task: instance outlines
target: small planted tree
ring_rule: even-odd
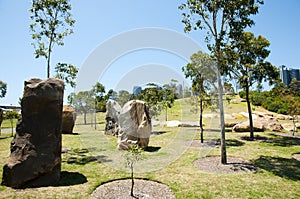
[[[4,118],[9,120],[11,125],[11,136],[13,137],[14,126],[13,122],[14,124],[14,119],[19,119],[19,115],[17,111],[13,110],[9,110],[8,112],[7,110],[4,116]]]
[[[31,33],[32,39],[35,41],[31,44],[35,47],[35,58],[44,57],[47,62],[47,78],[51,77],[50,76],[51,57],[54,45],[60,46],[64,45],[63,39],[67,36],[73,33],[72,27],[74,26],[75,22],[70,12],[71,10],[71,5],[69,0],[32,0],[32,6],[30,10],[31,14],[30,18],[34,21],[30,26]],[[64,67],[68,67],[71,65],[63,64],[58,64],[58,68]]]
[[[130,194],[133,198],[134,196],[134,191],[133,193],[134,185],[134,165],[140,160],[142,160],[142,151],[137,144],[130,144],[128,147],[128,149],[123,156],[125,160],[126,164],[126,166],[130,168],[131,176],[131,189]]]

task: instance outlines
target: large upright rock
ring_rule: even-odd
[[[142,101],[137,100],[133,100],[126,103],[123,108],[119,116],[119,126],[118,145],[118,149],[123,150],[127,150],[129,144],[138,144],[140,148],[144,149],[148,147],[150,135],[152,129],[151,120],[148,107],[146,103]]]
[[[43,186],[52,185],[58,181],[60,177],[61,165],[61,134],[62,112],[64,85],[62,80],[51,78],[46,80],[34,79],[25,81],[24,94],[21,102],[22,118],[17,125],[16,134],[11,143],[11,153],[7,163],[3,168],[2,186],[4,185],[16,188]]]
[[[120,105],[114,100],[109,99],[107,103],[106,104],[106,121],[105,134],[112,135],[118,135],[118,118],[122,109]]]
[[[63,106],[62,115],[62,133],[67,134],[72,134],[76,118],[76,114],[74,109],[70,106],[65,106],[67,105]]]

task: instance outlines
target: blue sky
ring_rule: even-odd
[[[55,47],[52,57],[52,69],[57,62],[71,63],[80,68],[93,50],[103,42],[121,33],[135,29],[150,27],[157,27],[176,31],[182,34],[184,26],[181,22],[181,12],[176,8],[184,1],[178,0],[149,1],[143,0],[128,0],[110,1],[88,0],[72,0],[72,13],[77,22],[74,28],[74,34],[65,39],[65,47]],[[24,80],[34,77],[45,79],[46,75],[46,63],[44,59],[35,59],[33,53],[34,51],[28,25],[31,23],[29,9],[31,5],[30,0],[0,0],[0,22],[1,26],[0,37],[1,50],[0,57],[0,79],[8,84],[8,90],[5,98],[0,99],[0,104],[18,104],[18,98],[22,96]],[[299,0],[265,0],[265,4],[260,9],[260,13],[255,17],[256,25],[250,29],[256,35],[264,35],[271,43],[269,61],[276,66],[283,65],[294,68],[299,68],[300,42],[299,36],[300,28]],[[186,64],[186,60],[166,52],[150,49],[132,52],[114,61],[98,80],[105,85],[107,90],[111,88],[116,89],[125,87],[126,73],[131,78],[146,79],[152,75],[147,72],[134,74],[134,72],[151,65],[161,66],[182,76],[181,67]],[[204,32],[195,31],[185,35],[196,41],[204,51],[208,51],[204,42]],[[170,77],[162,70],[166,82],[170,81]],[[66,88],[65,97],[73,90]]]

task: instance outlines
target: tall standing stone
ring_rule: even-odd
[[[109,99],[107,103],[106,104],[106,121],[105,134],[112,135],[118,135],[118,118],[122,109],[120,105],[114,100]]]
[[[133,100],[126,103],[122,109],[118,119],[119,121],[118,150],[127,150],[129,144],[138,144],[140,148],[146,149],[148,146],[152,128],[148,105],[144,102],[139,100]]]
[[[76,114],[74,108],[70,106],[65,106],[67,105],[63,106],[62,117],[62,133],[65,134],[72,134],[73,132],[74,124],[75,126]]]
[[[61,163],[61,136],[62,114],[64,83],[58,79],[51,78],[46,80],[36,79],[31,79],[25,82],[23,98],[21,102],[22,118],[17,125],[16,134],[11,143],[11,153],[7,163],[3,168],[2,186],[3,185],[9,186],[14,188],[31,187],[54,185],[60,179]]]

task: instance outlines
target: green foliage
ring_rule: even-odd
[[[71,5],[68,0],[32,0],[32,6],[30,10],[31,14],[30,18],[31,18],[33,22],[30,26],[31,33],[32,39],[35,41],[31,44],[35,47],[35,58],[44,57],[47,61],[47,77],[50,78],[50,65],[51,55],[54,45],[63,46],[64,44],[63,39],[67,36],[73,33],[72,27],[74,26],[75,21],[70,13],[71,9]]]
[[[138,145],[139,144],[130,144],[128,147],[128,149],[123,156],[125,160],[126,166],[130,168],[131,174],[131,196],[134,196],[133,190],[134,186],[134,165],[139,161],[143,159],[142,154],[142,152]]]
[[[92,92],[95,100],[95,107],[97,111],[105,112],[106,110],[106,104],[105,89],[104,85],[103,85],[99,82],[97,82],[95,86],[93,88],[91,92]]]
[[[71,64],[61,63],[57,63],[56,68],[55,66],[56,77],[63,80],[73,88],[76,86],[76,82],[75,80],[78,72],[78,68]]]
[[[237,1],[219,0],[218,1],[212,0],[186,0],[186,2],[180,5],[179,9],[183,11],[182,15],[183,17],[182,21],[185,26],[184,31],[189,33],[192,29],[195,30],[199,29],[201,30],[206,29],[207,35],[205,39],[209,51],[213,54],[216,59],[216,70],[218,90],[220,115],[221,137],[221,162],[226,165],[227,161],[226,154],[225,131],[225,127],[224,110],[222,97],[223,87],[221,79],[221,75],[229,74],[230,70],[228,67],[228,57],[224,56],[224,49],[228,41],[233,40],[238,36],[241,35],[245,28],[250,27],[254,24],[252,16],[258,13],[258,9],[259,5],[263,4],[263,0],[241,0]]]
[[[239,92],[239,94],[240,98],[245,99],[246,97],[246,92],[243,90]]]
[[[6,97],[5,96],[7,92],[7,84],[5,82],[1,81],[0,82],[0,98]]]
[[[120,90],[119,93],[117,101],[121,107],[123,107],[125,103],[129,101],[130,100],[132,96],[128,91],[124,90]]]
[[[20,119],[21,115],[15,110],[10,110],[6,111],[3,115],[3,119]]]
[[[151,116],[151,117],[155,117],[158,116],[163,109],[171,108],[173,106],[175,98],[175,94],[173,90],[168,85],[164,85],[162,88],[155,84],[151,83],[147,85],[150,86],[146,88],[141,91],[138,96],[138,99],[147,102]]]
[[[235,77],[239,82],[240,86],[245,90],[247,90],[256,83],[260,83],[263,81],[268,81],[271,85],[275,81],[279,79],[279,69],[267,61],[264,60],[269,56],[270,52],[268,49],[270,42],[265,38],[261,36],[255,37],[253,33],[249,32],[243,32],[236,40],[232,41],[230,45],[226,46],[226,51],[227,62],[230,67],[231,75]]]
[[[263,93],[261,93],[257,91],[251,91],[249,94],[250,101],[253,105],[260,106],[262,105],[266,98],[265,94]]]

